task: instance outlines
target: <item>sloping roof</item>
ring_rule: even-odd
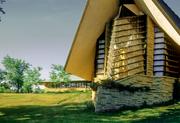
[[[121,2],[121,0],[92,0],[88,0],[87,3],[86,7],[74,39],[74,41],[65,66],[65,70],[70,73],[78,76],[83,78],[87,80],[91,80],[93,79],[94,69],[94,61],[95,55],[96,41],[103,31],[105,27],[105,24],[117,15],[119,7],[119,1]],[[172,11],[165,3],[160,0],[134,0],[137,6],[144,12],[153,19],[155,23],[161,27],[167,34],[169,37],[173,39],[176,43],[180,45],[180,40],[179,21],[178,19]]]
[[[94,59],[95,55],[96,41],[103,31],[105,27],[106,22],[110,21],[115,16],[118,11],[119,0],[88,0],[87,3],[86,7],[77,31],[74,40],[65,66],[65,70],[70,73],[78,76],[83,78],[87,80],[92,80],[94,68]]]

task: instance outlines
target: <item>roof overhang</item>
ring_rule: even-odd
[[[95,54],[96,42],[97,38],[101,35],[105,27],[105,24],[109,21],[114,17],[115,17],[118,12],[119,7],[119,1],[121,0],[88,0],[87,3],[86,7],[77,31],[70,51],[65,67],[65,70],[70,73],[78,76],[83,78],[87,80],[91,80],[93,79],[94,69],[94,62]],[[176,43],[180,45],[180,33],[179,29],[168,14],[163,9],[158,1],[159,0],[135,0],[136,5],[145,13],[153,19],[155,23],[161,27],[167,34],[170,38],[174,40]],[[132,5],[127,7],[129,7],[133,9]]]
[[[83,78],[87,80],[92,80],[94,71],[94,59],[95,55],[96,41],[103,31],[105,27],[106,22],[110,21],[117,13],[118,11],[119,0],[88,0],[87,3],[86,7],[77,31],[70,52],[65,66],[65,70],[70,73],[78,76]]]

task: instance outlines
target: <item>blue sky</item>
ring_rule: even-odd
[[[164,0],[173,11],[180,17],[180,0]]]
[[[7,0],[7,2],[2,5],[7,14],[1,16],[2,20],[0,24],[0,62],[4,56],[8,54],[13,57],[23,59],[30,63],[34,66],[39,66],[43,67],[42,77],[48,79],[48,76],[50,69],[51,64],[60,64],[64,65],[76,31],[78,25],[84,8],[85,6],[86,0]],[[174,11],[180,16],[180,0],[165,0]],[[2,66],[0,63],[0,69]]]
[[[51,64],[60,64],[64,65],[72,42],[84,8],[86,1],[84,0],[9,0],[3,5],[2,5],[7,14],[1,16],[2,20],[0,24],[0,62],[6,54],[8,54],[13,57],[20,58],[25,60],[34,66],[39,66],[43,67],[42,74],[43,78],[47,78],[49,73]]]

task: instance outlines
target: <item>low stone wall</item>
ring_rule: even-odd
[[[116,88],[113,88],[109,89],[105,87],[101,86],[98,87],[95,98],[95,112],[102,112],[110,110],[117,110],[126,107],[139,107],[145,105],[151,105],[163,103],[169,101],[173,99],[173,93],[175,78],[167,77],[151,77],[143,75],[135,75],[128,77],[119,81],[116,81],[117,83],[122,84],[125,86],[134,87],[145,87],[145,86],[149,88],[149,90],[139,90],[132,92],[131,92],[127,90],[120,90]]]

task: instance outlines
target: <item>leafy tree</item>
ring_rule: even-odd
[[[9,83],[5,80],[6,73],[7,72],[1,69],[0,70],[0,92],[4,92],[6,89],[10,89],[10,87]]]
[[[24,75],[24,79],[23,77],[24,82],[32,82],[37,83],[41,81],[42,81],[40,77],[41,77],[41,73],[39,72],[43,69],[40,67],[36,67],[38,68],[30,68],[26,70],[25,69]]]
[[[5,68],[7,73],[6,74],[6,80],[10,82],[12,86],[16,88],[18,93],[19,91],[20,93],[20,90],[22,87],[24,81],[23,80],[23,75],[24,71],[28,69],[30,65],[28,64],[30,63],[26,63],[24,60],[18,59],[13,58],[7,55],[8,56],[5,56],[2,62],[2,64],[3,64]]]
[[[50,73],[50,78],[52,82],[67,82],[72,81],[70,79],[70,75],[66,72],[65,71],[63,66],[61,65],[52,64],[52,68],[51,66],[52,71]]]
[[[42,81],[40,77],[41,77],[41,73],[39,72],[43,69],[40,67],[36,67],[38,68],[31,68],[27,69],[24,73],[24,77],[23,80],[24,81],[23,90],[25,92],[29,92],[27,93],[32,92],[32,86],[38,84],[38,82]]]
[[[0,69],[0,81],[1,83],[4,79],[5,81],[5,77],[6,73],[4,70]]]

